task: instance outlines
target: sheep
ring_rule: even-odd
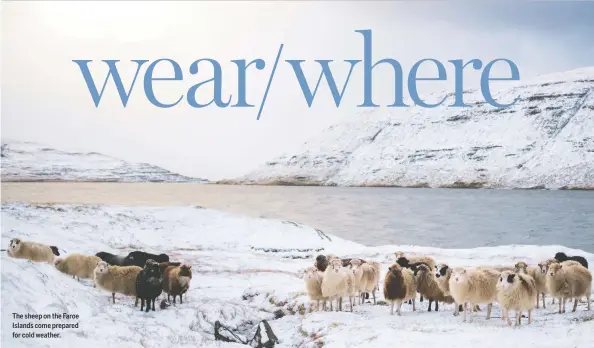
[[[56,258],[54,262],[55,267],[61,272],[70,275],[72,275],[73,279],[77,276],[79,281],[80,278],[89,279],[94,279],[94,271],[98,263],[102,261],[100,257],[94,256],[89,256],[81,254],[72,254],[64,259],[60,258]],[[95,283],[93,287],[96,287]]]
[[[400,317],[402,303],[410,299],[413,305],[413,311],[416,311],[415,302],[417,283],[415,278],[413,272],[408,269],[403,268],[397,264],[392,264],[384,278],[384,298],[391,303],[391,307],[390,314],[393,315],[394,311],[394,304],[397,303],[397,313]]]
[[[355,286],[356,290],[359,294],[359,305],[361,302],[361,296],[368,292],[371,292],[373,296],[374,304],[376,303],[376,299],[375,292],[378,287],[379,275],[379,263],[374,262],[372,263],[362,263],[361,260],[354,259],[350,261],[355,278]]]
[[[451,296],[449,282],[452,272],[452,268],[445,264],[440,264],[435,267],[436,271],[435,275],[436,281],[439,287],[443,292],[445,296]],[[454,308],[453,316],[458,316],[460,311],[464,310],[463,305],[458,303]],[[480,309],[477,304],[472,310],[479,311]]]
[[[574,299],[574,304],[572,312],[575,312],[577,308],[577,302],[579,298],[586,296],[587,302],[587,310],[590,311],[590,302],[592,283],[592,275],[590,271],[581,265],[569,265],[561,263],[552,263],[549,267],[546,279],[547,289],[552,296],[559,298],[559,313],[565,313],[565,306],[567,299]]]
[[[500,275],[497,285],[497,300],[502,309],[502,318],[507,321],[508,326],[511,326],[511,321],[509,317],[509,311],[514,309],[516,319],[514,324],[518,327],[521,323],[522,311],[528,311],[528,323],[531,324],[532,320],[532,311],[538,302],[538,289],[535,280],[529,275],[525,273],[520,273],[509,271],[503,271]]]
[[[540,269],[542,274],[546,277],[549,267],[552,263],[559,263],[558,259],[552,258],[551,259],[547,259],[539,263],[538,265]],[[562,261],[561,263],[568,266],[577,265],[582,265],[578,262],[573,260]],[[553,297],[552,300],[552,304],[555,304],[555,297]]]
[[[410,269],[414,273],[419,265],[426,265],[431,269],[432,269],[436,266],[432,266],[428,263],[423,261],[411,262],[410,261],[410,260],[403,256],[400,256],[396,261],[396,263],[400,265],[401,267]],[[420,301],[421,302],[423,302],[423,297],[421,294]],[[409,304],[411,304],[411,302],[409,299]]]
[[[588,269],[588,263],[586,259],[584,257],[580,256],[570,256],[568,257],[565,253],[561,252],[557,252],[559,253],[556,253],[554,259],[558,260],[560,262],[571,260],[579,262],[582,266]]]
[[[423,262],[429,265],[430,269],[434,269],[436,265],[435,261],[433,258],[426,256],[419,256],[417,257],[405,257],[412,263]],[[400,258],[405,256],[403,252],[402,251],[398,251],[394,253],[396,261]]]
[[[464,304],[463,321],[466,322],[466,315],[467,303],[469,303],[471,308],[478,304],[488,304],[487,315],[487,319],[490,319],[492,304],[496,297],[497,293],[496,285],[499,278],[500,272],[485,268],[478,268],[469,270],[462,268],[455,268],[452,272],[449,282],[450,291],[451,295],[458,304]],[[473,319],[472,312],[470,309],[470,322]]]
[[[148,253],[140,251],[133,251],[128,254],[124,259],[123,266],[132,266],[132,265],[140,267],[144,267],[148,259],[151,259],[159,263],[165,262],[169,262],[169,256],[163,253],[158,255]]]
[[[115,293],[117,293],[128,296],[137,296],[136,289],[136,282],[138,274],[142,271],[142,268],[137,266],[110,266],[104,261],[100,261],[95,268],[94,275],[95,283],[99,288],[112,293],[112,300],[115,305]],[[138,299],[136,297],[136,305]]]
[[[99,252],[94,255],[97,256],[110,265],[119,266],[124,266],[124,262],[125,258],[124,256],[116,255],[110,253],[104,252]]]
[[[427,264],[420,264],[413,272],[417,281],[417,291],[423,296],[429,299],[428,311],[431,312],[431,303],[435,300],[435,311],[438,311],[439,309],[438,303],[441,301],[449,304],[454,303],[454,299],[450,296],[445,294],[440,288],[436,280],[436,278]]]
[[[353,309],[353,297],[355,294],[355,279],[353,271],[342,266],[342,260],[335,258],[330,260],[329,264],[324,273],[322,284],[322,295],[327,298],[332,302],[335,298],[337,301],[337,310],[342,311],[342,298],[348,295],[351,313]]]
[[[306,292],[309,297],[311,301],[316,301],[318,312],[320,309],[320,300],[323,304],[323,310],[326,310],[326,298],[322,294],[322,289],[321,289],[323,277],[323,273],[319,271],[316,267],[309,267],[305,270],[303,278],[305,285]]]
[[[155,311],[155,301],[162,292],[162,273],[158,263],[151,259],[146,262],[144,269],[138,274],[136,281],[136,292],[137,296],[141,301],[141,307],[140,311],[142,311],[146,300],[146,312],[149,312],[152,303],[152,310]]]
[[[183,302],[182,295],[188,291],[191,279],[192,279],[192,273],[191,271],[192,265],[186,264],[182,264],[179,266],[168,266],[165,270],[163,274],[163,280],[162,282],[163,290],[167,295],[167,299],[170,300],[170,296],[173,296],[173,303],[176,304],[176,296],[179,295],[180,299],[180,304],[184,303]]]
[[[538,267],[529,267],[524,261],[520,261],[515,264],[514,272],[526,274],[533,278],[535,282],[536,287],[537,291],[536,300],[536,309],[540,308],[539,305],[539,294],[542,298],[542,306],[546,309],[545,299],[545,295],[547,292],[546,282],[546,278],[545,273],[542,273]]]
[[[21,240],[20,238],[14,238],[10,240],[7,252],[10,257],[20,259],[26,259],[35,262],[45,262],[53,264],[55,256],[60,256],[57,246],[49,246],[39,243]]]

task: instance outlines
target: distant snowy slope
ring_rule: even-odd
[[[514,106],[506,109],[497,109],[484,102],[480,91],[471,91],[465,94],[464,101],[473,106],[468,108],[449,108],[445,106],[432,109],[415,108],[369,109],[345,119],[304,144],[300,150],[270,161],[257,170],[233,182],[268,184],[278,183],[353,186],[416,186],[447,187],[456,186],[518,188],[544,187],[548,188],[575,187],[594,187],[594,67],[543,76],[530,81],[523,81],[512,88],[493,94],[496,100],[509,103],[518,94],[520,98]],[[450,105],[453,101],[451,94],[444,105]]]
[[[9,142],[11,143],[3,143],[1,148],[2,172],[2,181],[107,181],[130,182],[172,182],[207,181],[203,179],[186,177],[169,171],[159,167],[143,163],[132,163],[113,158],[97,153],[74,153],[57,150],[39,144],[31,143]]]

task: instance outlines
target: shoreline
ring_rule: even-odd
[[[563,191],[594,191],[594,186],[565,186],[552,188],[541,185],[530,187],[504,187],[488,186],[488,184],[483,182],[455,182],[451,184],[446,184],[438,186],[432,186],[425,182],[409,185],[383,184],[373,184],[349,185],[343,186],[313,182],[309,183],[280,180],[276,180],[268,182],[260,182],[254,183],[230,180],[207,181],[207,182],[197,180],[195,181],[125,181],[113,179],[66,180],[54,179],[1,179],[0,184],[4,183],[11,184],[47,183],[82,184],[115,184],[167,184],[220,186],[267,187],[322,187],[327,188],[331,187],[342,188],[378,188],[411,189],[469,189],[476,190],[480,189],[491,190],[522,190]]]

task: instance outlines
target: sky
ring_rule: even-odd
[[[301,59],[308,82],[315,83],[320,71],[315,59],[333,59],[332,70],[339,86],[345,81],[349,65],[343,60],[363,58],[363,39],[355,30],[371,29],[373,34],[373,59],[392,58],[398,61],[406,74],[417,60],[433,58],[445,63],[452,59],[510,59],[518,66],[521,81],[539,75],[594,65],[594,2],[511,2],[413,1],[231,2],[151,1],[147,2],[53,1],[46,2],[2,1],[1,141],[31,141],[68,151],[93,151],[130,161],[151,163],[182,174],[215,180],[240,176],[277,156],[295,151],[306,141],[327,127],[361,111],[363,83],[361,70],[354,70],[340,106],[336,108],[326,83],[322,82],[312,108],[308,107],[292,70],[284,59]],[[200,58],[215,58],[222,67],[223,98],[237,102],[237,67],[230,60],[262,58],[266,63],[264,70],[247,69],[247,100],[254,108],[191,108],[185,96],[191,86],[211,78],[213,71],[207,64],[201,65],[196,76],[189,73],[190,64]],[[150,60],[141,69],[127,106],[123,107],[112,81],[108,83],[99,107],[95,106],[74,59],[92,60],[91,71],[100,89],[108,69],[99,60],[117,59],[124,84],[129,86],[137,67],[129,61],[136,59]],[[173,108],[159,109],[148,102],[142,87],[143,72],[151,61],[168,57],[179,63],[183,74],[183,81],[158,81],[154,83],[157,99],[170,103],[184,95],[183,101]],[[378,66],[373,74],[374,102],[383,106],[393,103],[394,77],[390,66]],[[285,46],[260,119],[255,119],[280,43]],[[448,82],[422,84],[420,90],[424,94],[453,90],[452,70],[446,63]],[[465,88],[478,87],[480,71],[465,73]],[[207,84],[196,95],[200,102],[207,103],[212,98],[213,87]],[[157,65],[155,76],[172,76],[172,67]],[[495,72],[509,74],[509,70],[495,68]],[[436,73],[421,69],[422,73]]]

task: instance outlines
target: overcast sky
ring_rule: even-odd
[[[373,29],[373,60],[390,57],[399,60],[406,74],[415,61],[426,58],[442,60],[479,58],[486,62],[496,58],[509,58],[517,64],[522,80],[541,74],[594,65],[594,2],[522,2],[518,1],[476,2],[370,2],[176,2],[154,1],[144,3],[108,2],[6,2],[2,2],[2,140],[32,141],[71,151],[96,151],[122,159],[152,163],[183,174],[214,179],[241,175],[274,156],[296,149],[309,138],[345,116],[360,111],[354,106],[362,102],[362,73],[354,70],[340,108],[336,108],[324,81],[312,108],[308,108],[293,72],[284,59],[303,59],[305,74],[311,83],[320,75],[313,59],[362,59],[362,37],[353,30]],[[229,60],[262,58],[267,62],[264,70],[248,69],[247,100],[255,108],[190,108],[185,99],[172,109],[158,109],[146,100],[141,80],[148,63],[143,66],[126,108],[122,107],[113,83],[109,82],[99,108],[95,107],[81,74],[73,59],[119,59],[124,82],[128,87],[136,69],[131,59],[173,58],[182,66],[184,80],[155,82],[157,97],[165,102],[174,102],[193,85],[213,77],[206,63],[197,75],[189,75],[189,65],[198,58],[213,58],[220,62],[223,69],[223,96],[233,95],[233,104],[237,99],[236,66]],[[393,102],[393,72],[382,66],[374,76],[374,103],[385,105]],[[259,103],[280,43],[285,46],[261,119],[256,120]],[[100,88],[107,72],[102,62],[90,65],[96,82]],[[445,89],[453,91],[453,80],[443,85],[425,83],[420,90],[427,93]],[[348,71],[348,64],[335,62],[335,75],[340,87]],[[205,87],[198,94],[198,101],[208,102],[212,96],[212,87]],[[478,85],[478,73],[468,73],[464,86],[472,87]],[[157,68],[157,73],[169,76],[172,68]]]

